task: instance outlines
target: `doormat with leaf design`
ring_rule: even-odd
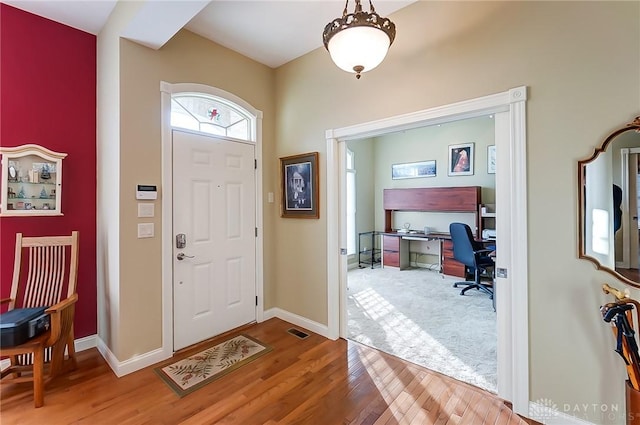
[[[154,370],[180,397],[184,396],[237,369],[245,365],[272,350],[272,348],[247,335],[242,334],[226,341],[164,367],[159,367]]]

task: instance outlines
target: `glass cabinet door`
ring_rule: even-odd
[[[52,151],[38,145],[29,144],[16,147],[0,147],[0,153],[2,157],[2,177],[0,181],[0,215],[7,216],[39,215],[43,216],[62,215],[61,206],[62,174],[62,160],[67,154]]]

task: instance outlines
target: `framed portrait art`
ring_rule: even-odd
[[[474,143],[465,143],[463,144],[449,145],[448,164],[448,176],[455,176],[474,175]]]
[[[280,158],[281,168],[282,200],[281,217],[286,218],[311,218],[315,219],[319,218],[319,187],[318,164],[318,152],[310,153]]]

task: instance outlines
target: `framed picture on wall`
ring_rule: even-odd
[[[487,173],[490,174],[495,174],[496,172],[496,149],[495,145],[491,145],[487,147]]]
[[[453,145],[449,145],[448,162],[448,176],[455,176],[474,175],[474,142],[470,143],[459,144]]]
[[[282,203],[281,212],[281,217],[286,218],[319,218],[319,197],[318,152],[310,153],[280,158],[281,166]]]
[[[436,160],[427,160],[429,161],[414,162],[410,163],[392,164],[392,179],[403,179],[425,177],[432,177],[436,176]]]

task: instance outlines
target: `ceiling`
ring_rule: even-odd
[[[149,0],[133,4],[138,10],[121,35],[152,48],[159,48],[183,27],[215,42],[273,68],[277,67],[322,46],[322,32],[326,24],[340,16],[344,7],[344,0],[211,0]],[[96,35],[100,32],[119,0],[1,0],[2,2],[32,13]],[[384,17],[418,0],[376,0],[374,5],[378,14]],[[354,2],[350,0],[348,12],[353,12]],[[368,11],[368,1],[363,0],[363,8]]]

